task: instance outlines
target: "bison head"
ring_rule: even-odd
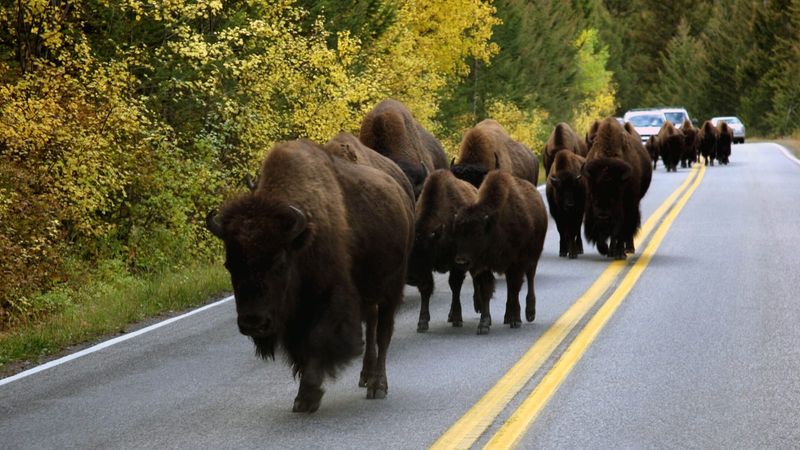
[[[469,269],[481,269],[478,265],[483,263],[482,256],[493,241],[499,212],[489,210],[478,205],[472,205],[463,208],[455,215],[453,226],[453,239],[455,246],[455,262]]]
[[[282,324],[280,318],[287,308],[287,292],[292,286],[292,279],[295,275],[295,256],[303,250],[310,239],[311,229],[306,214],[297,207],[283,203],[271,202],[257,195],[248,195],[228,203],[219,215],[208,214],[207,228],[224,242],[226,257],[225,266],[230,274],[234,291],[240,332],[255,339],[273,342],[275,337],[280,333]]]
[[[589,161],[583,167],[582,172],[588,183],[588,201],[586,213],[591,214],[598,226],[605,228],[610,227],[624,216],[624,197],[626,193],[626,189],[630,189],[630,180],[633,172],[631,167],[627,162],[614,158],[602,158]]]
[[[558,171],[560,172],[551,174],[548,180],[556,193],[556,200],[560,209],[564,211],[571,211],[576,210],[581,212],[584,206],[585,192],[585,182],[584,178],[581,174],[570,171]]]

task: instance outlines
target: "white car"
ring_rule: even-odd
[[[670,121],[675,127],[680,129],[687,118],[691,121],[691,119],[686,109],[681,107],[665,107],[660,109],[665,115],[666,119]]]
[[[715,117],[709,120],[716,127],[720,121],[726,122],[733,132],[734,137],[733,142],[734,144],[739,143],[745,143],[745,129],[744,125],[738,117],[732,116],[726,116],[722,117]]]
[[[657,135],[663,125],[667,119],[664,113],[659,109],[636,109],[625,112],[624,119],[625,122],[630,122],[641,137],[643,145],[647,142],[651,136]]]

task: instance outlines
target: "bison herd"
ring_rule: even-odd
[[[660,156],[667,171],[677,171],[678,162],[684,168],[691,167],[692,163],[699,162],[701,156],[705,165],[714,165],[715,158],[720,164],[727,165],[731,154],[731,146],[733,142],[733,130],[722,120],[715,126],[708,120],[698,129],[693,127],[692,122],[686,119],[680,128],[676,127],[669,121],[665,122],[658,134],[651,137],[646,146],[653,162],[653,168],[656,168],[657,162]]]
[[[517,329],[523,323],[519,293],[526,278],[525,319],[533,322],[536,313],[535,276],[548,225],[544,202],[536,187],[540,162],[529,148],[511,138],[497,121],[486,119],[465,133],[457,157],[448,164],[442,145],[416,121],[404,104],[391,99],[381,102],[364,117],[358,137],[342,132],[324,145],[304,139],[278,143],[268,153],[250,190],[230,199],[206,218],[206,227],[225,244],[225,263],[234,289],[239,332],[250,337],[260,358],[273,358],[278,347],[285,353],[300,383],[293,412],[314,412],[319,408],[325,377],[333,378],[344,365],[364,353],[359,385],[367,389],[367,398],[383,398],[387,395],[386,357],[394,326],[394,315],[403,298],[404,284],[416,286],[422,297],[417,331],[427,331],[430,322],[429,303],[434,287],[433,272],[448,272],[452,298],[448,319],[456,328],[463,325],[460,291],[468,271],[472,277],[474,311],[481,314],[477,334],[487,334],[492,324],[490,305],[495,286],[494,274],[505,274],[508,293],[503,323]],[[635,131],[610,118],[596,122],[584,140],[563,122],[556,126],[542,153],[547,176],[546,197],[561,238],[559,254],[573,259],[583,252],[580,228],[601,254],[621,260],[634,251],[633,238],[640,224],[639,203],[650,185],[653,161]],[[670,171],[683,155],[675,156],[677,141],[689,135],[671,127],[654,143]],[[728,161],[719,132],[701,128],[693,139],[704,157],[712,147],[719,162]]]

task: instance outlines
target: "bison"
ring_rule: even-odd
[[[651,135],[645,145],[646,150],[652,161],[653,165],[653,170],[656,170],[657,162],[659,158],[659,147],[657,141],[657,135]]]
[[[457,211],[467,205],[475,203],[477,199],[477,189],[469,183],[458,179],[448,170],[437,170],[428,177],[417,202],[414,246],[411,254],[408,277],[409,283],[418,287],[421,298],[421,303],[417,332],[423,332],[428,330],[430,318],[429,301],[434,288],[433,270],[441,273],[449,272],[449,284],[452,294],[452,298],[448,321],[455,327],[461,327],[463,323],[460,299],[461,288],[466,275],[466,268],[455,262],[455,244],[453,240],[453,219]],[[476,297],[482,288],[478,283],[487,281],[472,273]],[[475,307],[477,313],[478,305],[475,301]]]
[[[363,144],[394,161],[409,179],[416,197],[420,193],[426,177],[432,170],[447,168],[448,164],[442,145],[414,119],[410,111],[401,103],[392,99],[388,99],[381,102],[370,111],[366,115],[362,122],[359,137]]]
[[[580,172],[586,159],[571,152],[560,152],[556,154],[552,170],[546,181],[546,195],[550,213],[554,220],[560,235],[559,256],[563,257],[568,256],[571,260],[584,252],[580,232],[584,214],[586,193],[586,183]]]
[[[670,121],[666,121],[662,126],[657,136],[658,153],[662,159],[667,172],[673,171],[676,172],[678,164],[683,153],[684,140],[684,136],[680,129],[676,128]]]
[[[720,163],[726,165],[729,163],[729,159],[731,152],[731,146],[734,139],[733,131],[725,121],[720,121],[717,126],[718,135],[717,148],[717,158]]]
[[[582,172],[588,183],[587,198],[584,221],[585,235],[589,242],[596,243],[599,253],[617,259],[625,259],[627,254],[635,251],[633,239],[640,225],[641,216],[639,204],[649,187],[652,175],[651,159],[639,140],[624,130],[614,118],[606,118],[600,125],[595,139],[587,157]]]
[[[703,156],[705,165],[714,165],[714,160],[717,155],[717,148],[718,132],[716,127],[709,121],[705,121],[703,125],[698,132],[696,139],[696,144],[699,154]]]
[[[541,195],[533,184],[515,177],[505,170],[493,170],[487,174],[478,192],[478,198],[475,202],[460,209],[454,219],[453,232],[456,249],[455,262],[464,265],[479,278],[481,289],[478,298],[481,316],[478,327],[478,334],[488,334],[491,324],[490,303],[494,290],[493,272],[505,273],[508,293],[504,322],[514,328],[522,326],[519,295],[523,280],[523,276],[527,276],[526,319],[530,322],[535,319],[536,301],[534,289],[534,278],[548,225],[547,215]]]
[[[545,173],[548,177],[557,152],[564,150],[570,151],[579,155],[586,156],[587,150],[586,142],[579,137],[567,124],[562,122],[557,124],[550,135],[542,153],[544,162]]]
[[[282,349],[300,381],[293,412],[313,412],[318,409],[323,393],[322,384],[326,377],[334,377],[340,368],[361,353],[363,345],[361,323],[366,321],[366,345],[359,385],[367,388],[367,398],[384,398],[388,391],[385,364],[393,329],[395,311],[402,299],[407,263],[413,240],[413,205],[405,189],[390,176],[376,169],[334,157],[307,139],[276,144],[263,161],[256,190],[225,201],[217,215],[209,214],[206,221],[207,228],[224,242],[226,267],[230,274],[235,296],[238,326],[241,333],[251,338],[260,357],[274,359],[275,349]]]
[[[695,162],[697,158],[696,143],[698,129],[694,128],[691,121],[688,118],[684,120],[681,130],[684,135],[684,142],[683,153],[681,156],[681,168],[691,167],[693,162]]]
[[[585,157],[592,145],[593,141],[598,129],[600,124],[600,120],[595,120],[590,127],[588,133],[587,131],[585,139],[586,147],[587,151],[580,155]]]
[[[492,119],[486,119],[479,123],[465,134],[460,146],[458,162],[451,165],[451,170],[456,177],[470,183],[478,188],[489,171],[496,169],[507,170],[513,175],[536,185],[538,178],[538,160],[530,149],[509,137],[500,124]]]

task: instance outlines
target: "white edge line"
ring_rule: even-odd
[[[788,159],[793,162],[799,166],[800,166],[800,160],[797,159],[787,148],[780,144],[774,143],[773,144],[775,145],[779,147],[779,148]]]
[[[184,314],[162,321],[134,332],[117,337],[85,349],[69,355],[49,362],[0,380],[0,386],[4,385],[56,366],[95,352],[162,327],[185,318],[232,300],[235,296],[230,296],[223,299],[196,309]]]

